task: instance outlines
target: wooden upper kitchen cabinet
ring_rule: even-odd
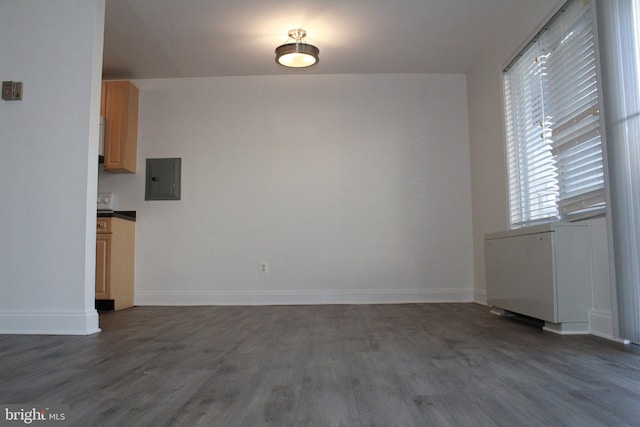
[[[138,104],[139,92],[136,86],[127,81],[107,81],[102,83],[101,116],[105,117],[104,150],[104,171],[115,173],[136,173],[138,121]]]
[[[96,274],[95,291],[96,307],[118,310],[131,307],[134,303],[135,240],[135,222],[128,220],[113,217],[105,218],[98,217],[96,232]]]

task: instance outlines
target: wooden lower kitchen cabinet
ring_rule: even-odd
[[[96,249],[96,287],[95,292],[96,308],[118,310],[132,307],[134,303],[135,240],[135,221],[113,217],[98,217],[97,222]]]

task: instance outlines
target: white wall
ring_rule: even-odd
[[[511,18],[505,20],[502,26],[498,28],[467,74],[472,197],[475,301],[486,304],[486,289],[483,242],[485,234],[509,229],[508,206],[508,187],[506,171],[502,93],[502,71],[511,59],[565,0],[545,0],[518,4],[512,9]],[[603,217],[590,220],[592,248],[592,270],[594,305],[590,315],[590,333],[612,338],[612,327],[608,253],[607,248],[606,222]]]
[[[230,304],[434,301],[471,301],[473,296],[469,151],[465,77],[461,75],[373,75],[293,76],[149,80],[136,81],[141,93],[137,175],[100,174],[100,191],[113,191],[116,209],[137,211],[136,304]],[[182,157],[182,201],[144,201],[145,158]],[[259,261],[269,261],[270,274],[258,274]]]
[[[494,33],[467,74],[471,169],[473,223],[474,277],[476,301],[486,303],[486,291],[483,242],[485,234],[509,229],[508,204],[508,188],[506,170],[502,92],[502,70],[510,60],[530,38],[555,8],[565,0],[543,0],[519,4],[513,7],[510,15]]]
[[[0,195],[0,333],[41,333],[86,334],[98,331],[98,317],[94,307],[95,253],[95,203],[96,199],[98,127],[104,8],[104,0],[59,0],[53,3],[34,0],[3,0],[0,4],[0,80],[23,81],[23,101],[0,101]]]

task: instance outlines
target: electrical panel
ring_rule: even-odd
[[[18,100],[22,100],[22,82],[6,81],[2,81],[2,99],[7,101]]]
[[[146,159],[145,200],[180,200],[181,196],[181,158],[158,158],[154,159]]]

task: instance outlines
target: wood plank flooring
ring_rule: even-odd
[[[253,307],[140,307],[100,315],[102,333],[86,337],[0,335],[0,404],[70,404],[70,418],[74,426],[515,426],[640,426],[640,349],[589,336],[559,336],[514,320],[493,316],[487,307],[473,304],[408,304],[396,305],[261,306]]]

